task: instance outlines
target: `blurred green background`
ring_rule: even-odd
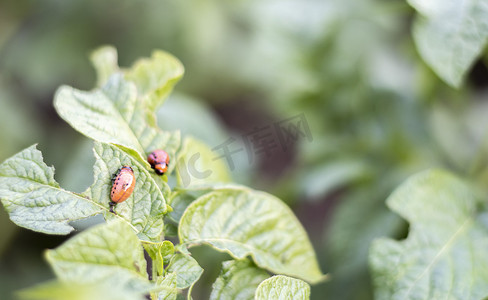
[[[411,36],[411,24],[414,12],[405,1],[387,0],[250,0],[230,1],[208,0],[70,1],[52,0],[1,0],[0,8],[0,162],[35,142],[43,153],[45,161],[56,168],[56,178],[65,189],[82,191],[91,184],[93,160],[90,142],[58,117],[52,105],[54,91],[63,83],[87,91],[95,86],[95,73],[89,61],[90,51],[108,43],[118,49],[120,66],[130,66],[137,58],[149,56],[154,49],[164,49],[183,61],[186,73],[173,94],[157,114],[162,129],[180,129],[216,148],[232,137],[237,141],[232,147],[245,147],[244,137],[258,126],[271,126],[302,113],[313,137],[296,140],[285,151],[278,146],[269,157],[262,153],[249,162],[248,151],[241,151],[233,157],[232,175],[235,181],[275,194],[289,204],[307,229],[324,271],[333,275],[330,281],[312,287],[312,299],[371,299],[373,295],[367,265],[369,242],[377,236],[405,237],[407,225],[385,207],[384,201],[396,186],[412,173],[432,167],[447,168],[481,185],[487,181],[488,146],[486,142],[488,72],[485,58],[476,62],[460,90],[452,90],[420,60]],[[11,292],[52,278],[53,274],[43,259],[43,249],[55,247],[67,238],[43,235],[15,227],[2,208],[0,212],[0,299],[13,299]],[[195,299],[206,299],[224,256],[202,247],[192,251],[206,271],[193,293]]]

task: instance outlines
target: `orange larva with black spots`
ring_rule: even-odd
[[[157,149],[152,152],[148,155],[147,160],[151,166],[155,171],[158,175],[162,175],[167,172],[170,159],[168,153],[163,150]]]
[[[122,202],[128,199],[132,193],[134,189],[136,181],[132,168],[128,166],[124,166],[118,170],[113,179],[113,183],[110,196],[111,202],[109,203],[111,212],[114,213],[113,207],[117,204]]]

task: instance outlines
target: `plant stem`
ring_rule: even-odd
[[[144,256],[144,257],[146,261],[146,273],[147,271],[149,281],[152,281],[153,277],[153,261],[148,253],[143,246]]]
[[[192,299],[191,295],[194,284],[193,284],[189,287],[187,295],[187,300],[192,300]]]

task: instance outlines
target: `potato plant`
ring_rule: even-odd
[[[97,72],[97,86],[89,92],[66,86],[59,88],[53,102],[58,115],[76,130],[93,141],[93,184],[82,193],[66,191],[54,180],[54,168],[47,166],[35,144],[0,163],[0,200],[16,225],[46,234],[73,235],[59,248],[47,250],[45,256],[57,279],[18,292],[21,299],[203,299],[192,289],[206,271],[192,248],[201,245],[228,254],[209,293],[211,299],[422,299],[484,299],[488,298],[488,217],[487,212],[488,148],[486,142],[486,76],[488,32],[488,1],[348,1],[316,1],[283,7],[261,3],[257,6],[240,3],[233,9],[216,1],[198,3],[190,1],[158,6],[137,3],[121,7],[117,4],[80,2],[46,19],[59,21],[49,26],[56,38],[43,35],[43,22],[20,27],[19,41],[2,54],[11,62],[1,67],[28,81],[35,92],[49,90],[50,83],[72,67],[87,46],[100,42],[87,37],[70,39],[73,27],[104,32],[102,24],[108,24],[105,40],[126,41],[120,44],[121,51],[144,51],[162,38],[161,27],[169,31],[163,43],[182,50],[178,56],[192,58],[198,78],[192,87],[221,100],[228,97],[211,84],[217,77],[227,89],[238,81],[247,89],[236,88],[229,99],[240,98],[243,89],[266,90],[264,99],[274,112],[306,115],[313,129],[314,143],[302,143],[297,149],[298,165],[282,178],[284,183],[276,190],[284,197],[326,202],[339,194],[334,212],[328,215],[324,246],[317,253],[331,275],[331,280],[313,290],[314,285],[325,280],[308,236],[290,209],[279,198],[232,182],[226,165],[214,158],[211,148],[202,142],[213,117],[197,113],[180,99],[179,116],[157,123],[156,113],[184,73],[180,61],[167,53],[157,50],[150,58],[139,60],[129,69],[119,68],[115,48],[103,47],[93,53],[92,60]],[[111,177],[122,166],[132,167],[136,181],[133,194],[110,212]],[[26,124],[27,116],[14,123],[6,117],[13,113],[10,104],[0,109],[4,127],[28,126],[20,134],[7,132],[5,142],[21,135],[24,140],[40,134]],[[145,158],[154,149],[164,149],[172,159],[164,177],[156,174]],[[194,138],[156,125],[172,123],[183,115],[201,126]],[[52,53],[73,56],[71,64],[53,64]],[[118,5],[114,17],[97,13]],[[152,22],[137,17],[153,10]],[[82,231],[82,222],[100,223]],[[3,151],[13,151],[13,143],[6,142]],[[44,10],[50,12],[57,3],[47,3]],[[3,89],[15,81],[0,84]]]
[[[93,184],[82,193],[76,193],[65,190],[54,180],[54,168],[45,165],[41,152],[33,145],[9,158],[0,165],[0,198],[12,221],[19,226],[47,234],[64,235],[73,232],[76,221],[101,215],[104,221],[75,235],[56,249],[47,250],[45,257],[56,275],[57,279],[22,291],[18,294],[25,299],[168,299],[191,298],[192,287],[204,271],[192,256],[190,250],[195,245],[207,245],[218,251],[228,253],[232,259],[223,263],[221,274],[213,285],[210,299],[309,299],[311,284],[324,280],[325,276],[320,270],[315,253],[305,231],[290,209],[281,201],[272,195],[232,183],[224,164],[212,159],[212,151],[203,143],[192,137],[182,137],[179,131],[164,131],[157,127],[155,113],[183,74],[183,66],[176,58],[162,51],[155,51],[150,58],[138,60],[129,70],[118,67],[116,50],[111,47],[103,47],[93,53],[92,60],[97,72],[97,87],[90,91],[82,91],[66,86],[60,87],[55,94],[54,105],[58,114],[76,130],[93,140],[93,152],[95,159]],[[131,166],[136,180],[134,191],[129,198],[115,207],[115,213],[110,212],[112,177],[123,166]],[[147,161],[146,156],[155,149],[163,149],[172,157],[167,173],[163,176],[156,174]],[[189,155],[196,152],[200,155],[193,165],[198,170],[207,170],[206,176],[182,179]]]

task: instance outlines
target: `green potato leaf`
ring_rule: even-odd
[[[139,161],[127,153],[112,145],[103,143],[95,142],[94,146],[94,150],[96,161],[94,168],[94,174],[95,180],[93,184],[84,194],[98,203],[105,208],[104,215],[106,219],[119,219],[121,218],[131,225],[141,240],[152,241],[160,241],[164,225],[163,216],[167,209],[165,198],[161,189],[157,182],[158,177],[152,175],[153,171],[148,171]],[[129,166],[133,169],[136,182],[134,190],[131,196],[123,202],[116,205],[115,210],[117,216],[109,211],[110,193],[112,186],[112,176],[123,166]]]
[[[293,300],[297,299],[306,300],[310,298],[310,286],[305,282],[301,280],[281,275],[277,275],[263,281],[258,287],[255,294],[255,300]]]
[[[164,273],[164,265],[168,263],[169,257],[173,255],[175,250],[173,244],[169,241],[165,240],[165,241],[156,243],[150,242],[144,242],[143,245],[145,249],[148,253],[153,261],[153,267],[155,267],[155,270],[153,270],[153,277],[159,276]]]
[[[109,46],[103,46],[94,51],[90,57],[97,73],[97,85],[102,87],[112,74],[119,72],[123,72],[126,79],[135,83],[140,97],[142,97],[149,110],[154,111],[159,107],[171,92],[174,86],[182,77],[184,73],[184,68],[180,61],[172,55],[166,52],[158,50],[154,51],[150,58],[143,58],[136,61],[130,69],[121,69],[118,65],[118,57],[116,48]]]
[[[467,1],[457,0],[447,2],[438,0],[409,0],[410,5],[419,12],[414,24],[413,34],[417,48],[423,58],[445,82],[454,87],[459,87],[466,72],[482,52],[488,41],[488,4],[483,0],[471,0]]]
[[[377,240],[372,244],[369,257],[375,289],[375,299],[481,299],[488,296],[488,228],[488,214],[479,210],[480,205],[485,199],[476,194],[470,186],[447,172],[438,170],[431,170],[413,176],[398,188],[387,200],[387,205],[410,223],[410,231],[407,239],[399,241],[384,238]]]
[[[120,219],[106,224],[102,224],[91,228],[75,236],[54,250],[47,250],[46,257],[59,280],[66,282],[74,282],[82,284],[90,284],[100,282],[113,287],[122,286],[141,292],[149,291],[153,287],[147,279],[146,268],[146,262],[143,255],[143,249],[141,243],[131,227]]]
[[[165,276],[166,277],[161,277],[158,281],[156,289],[160,291],[157,294],[157,299],[160,300],[176,300],[178,295],[177,282],[177,275],[174,273],[170,273]]]
[[[315,253],[305,231],[290,209],[283,202],[271,195],[264,193],[244,188],[238,189],[218,189],[199,198],[190,204],[180,220],[179,237],[182,244],[189,246],[203,244],[208,244],[218,250],[226,252],[237,259],[243,259],[250,255],[258,266],[276,273],[296,276],[311,282],[316,282],[322,280],[323,276],[319,268]]]
[[[200,277],[203,272],[203,270],[196,260],[192,257],[188,255],[179,253],[174,255],[171,260],[166,271],[174,273],[177,275],[177,289],[184,289],[189,287],[195,283]]]
[[[238,261],[232,260],[223,262],[221,272],[219,276],[212,286],[213,288],[210,296],[210,300],[214,300],[253,299],[256,289],[260,283],[269,277],[268,273],[265,271],[256,267],[250,260],[240,260]]]
[[[175,157],[176,150],[180,147],[180,132],[163,132],[155,125],[154,116],[154,111],[149,111],[146,105],[137,98],[137,89],[134,83],[126,81],[121,73],[116,73],[111,76],[103,87],[89,92],[82,91],[66,86],[60,87],[56,93],[54,103],[56,110],[60,116],[75,129],[90,138],[100,142],[116,144],[124,148],[147,167],[146,154],[156,149],[164,149],[171,157]]]
[[[22,227],[49,234],[67,234],[75,229],[68,222],[95,215],[103,211],[103,206],[96,202],[83,196],[62,189],[54,178],[54,167],[49,167],[44,163],[41,152],[33,145],[4,161],[0,166],[0,199],[13,222]]]
[[[144,58],[137,60],[130,69],[125,71],[126,78],[136,84],[139,94],[142,95],[147,106],[150,111],[155,111],[163,102],[171,92],[174,86],[182,77],[184,73],[184,68],[180,61],[170,54],[163,51],[157,50],[152,53],[151,58]]]
[[[104,85],[108,80],[112,74],[120,71],[118,64],[118,56],[116,48],[109,46],[102,46],[92,52],[90,56],[90,59],[94,67],[97,74],[97,86],[100,87]]]

